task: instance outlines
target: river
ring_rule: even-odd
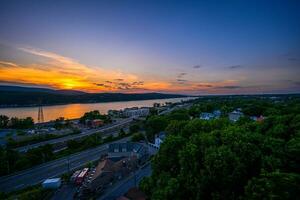
[[[153,103],[158,103],[173,102],[171,103],[179,102],[182,100],[194,99],[194,97],[185,97],[187,98],[182,98],[160,99],[151,100],[129,101],[116,102],[98,103],[76,104],[57,105],[49,106],[43,106],[43,113],[45,122],[56,119],[60,117],[63,117],[67,119],[73,119],[81,117],[84,113],[90,111],[95,110],[99,110],[103,114],[107,114],[108,110],[118,110],[126,108],[135,107],[146,107],[153,106]],[[16,108],[0,108],[0,115],[5,115],[9,117],[17,117],[19,118],[32,117],[36,123],[37,122],[38,114],[38,107],[18,107]]]

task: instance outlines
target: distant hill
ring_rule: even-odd
[[[104,102],[125,101],[142,100],[159,99],[174,98],[187,97],[184,95],[173,94],[153,93],[140,93],[136,94],[116,93],[87,93],[79,91],[73,90],[55,90],[44,88],[25,87],[15,86],[5,86],[1,85],[0,88],[0,107],[7,107],[30,106],[34,106],[39,104],[48,105],[53,105],[75,103],[93,103]]]

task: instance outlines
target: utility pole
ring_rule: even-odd
[[[38,123],[43,123],[44,121],[43,109],[42,106],[39,106],[38,111]]]
[[[68,174],[70,174],[70,157],[69,153],[67,158],[68,170]]]

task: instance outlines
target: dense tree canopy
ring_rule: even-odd
[[[221,99],[217,97],[213,100],[199,102],[192,106],[188,113],[196,119],[190,120],[181,117],[159,116],[150,119],[147,123],[149,129],[155,132],[165,130],[168,136],[152,160],[152,166],[153,172],[151,176],[142,180],[141,185],[142,190],[152,199],[166,200],[171,199],[277,199],[300,199],[300,114],[299,110],[300,106],[299,99],[286,99],[276,102],[265,99]],[[236,123],[232,123],[226,118],[227,113],[238,107],[242,108],[247,116]],[[222,118],[207,121],[196,118],[200,112],[210,112],[215,109],[221,109],[223,113]],[[263,122],[258,122],[248,119],[252,115],[257,116],[262,115],[267,116]]]

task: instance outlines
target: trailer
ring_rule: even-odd
[[[77,185],[81,185],[83,182],[88,173],[89,168],[84,168],[76,178],[76,181],[75,182]]]
[[[82,170],[77,170],[77,172],[76,170],[70,178],[70,182],[72,183],[75,183],[76,179],[80,173],[81,171]]]
[[[42,184],[43,188],[52,189],[56,189],[60,187],[61,183],[61,179],[59,178],[53,178],[49,179],[46,179]]]

